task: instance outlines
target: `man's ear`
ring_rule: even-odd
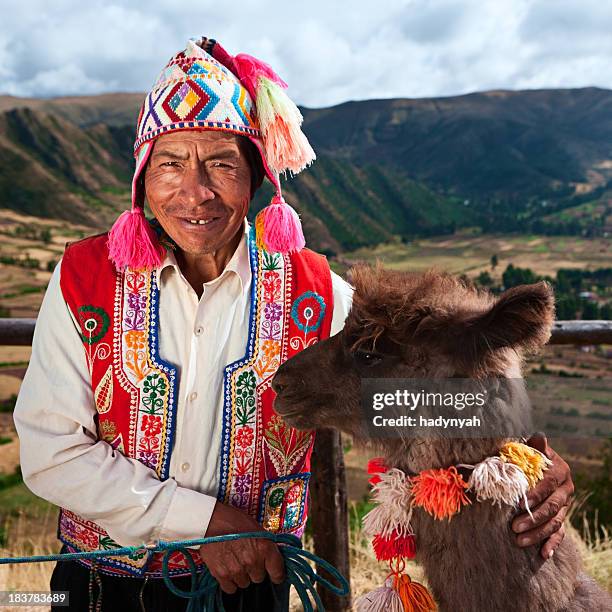
[[[555,315],[553,290],[549,283],[542,281],[535,284],[517,286],[505,291],[488,311],[457,322],[459,336],[463,338],[466,347],[470,347],[481,355],[485,352],[502,348],[521,348],[528,351],[540,348],[549,340]]]

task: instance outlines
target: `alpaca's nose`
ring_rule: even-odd
[[[282,393],[282,392],[286,387],[286,385],[279,382],[278,383],[276,378],[274,378],[271,385],[273,390],[278,394]]]
[[[277,372],[273,379],[271,384],[272,388],[276,394],[280,394],[287,388],[288,384],[286,380],[280,372]]]
[[[277,371],[271,383],[272,389],[278,394],[285,392],[288,388],[292,388],[296,390],[301,389],[303,385],[303,380],[298,376],[292,375],[289,367],[284,364],[282,364]]]

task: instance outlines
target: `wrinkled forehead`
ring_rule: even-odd
[[[235,134],[225,132],[209,130],[182,130],[161,135],[154,141],[152,154],[154,155],[161,150],[170,149],[174,150],[183,149],[191,149],[196,148],[213,151],[222,149],[227,150],[235,149],[238,154],[245,155],[244,148],[245,138]]]

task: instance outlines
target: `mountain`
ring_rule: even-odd
[[[317,249],[331,253],[392,239],[452,232],[459,227],[476,224],[486,231],[538,230],[567,231],[560,219],[572,218],[572,231],[583,232],[607,227],[608,204],[594,226],[585,215],[572,216],[571,211],[593,202],[610,201],[612,190],[612,91],[595,88],[555,90],[492,91],[445,98],[353,101],[325,109],[303,109],[305,131],[319,156],[311,168],[284,183],[286,196],[302,214],[307,240]],[[103,227],[129,202],[129,182],[132,171],[131,149],[135,122],[143,94],[123,94],[41,100],[0,96],[0,206],[40,216],[70,219]],[[270,199],[269,185],[258,193],[252,206],[251,216]]]

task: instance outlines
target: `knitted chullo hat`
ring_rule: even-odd
[[[285,253],[302,249],[305,243],[298,214],[282,198],[279,175],[286,172],[298,173],[315,159],[315,154],[301,129],[302,115],[283,90],[288,86],[268,65],[247,54],[231,56],[214,39],[189,40],[185,50],[174,55],[162,71],[144,102],[139,114],[134,152],[136,164],[132,185],[132,209],[121,214],[109,232],[109,256],[118,269],[150,269],[161,265],[165,251],[144,215],[142,198],[139,192],[139,179],[152,151],[155,138],[174,130],[219,130],[245,136],[255,144],[261,155],[266,175],[275,187],[276,192],[270,204],[257,215],[255,223],[257,245],[269,251]]]

